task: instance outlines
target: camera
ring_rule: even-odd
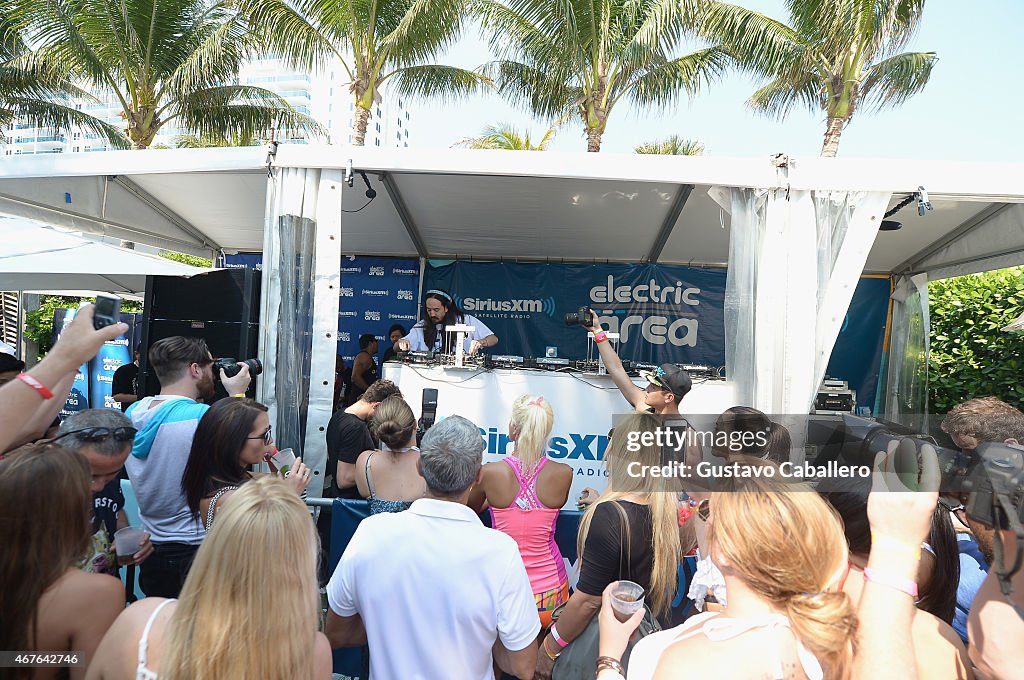
[[[214,376],[219,379],[220,371],[222,369],[227,377],[233,377],[239,373],[241,369],[235,358],[219,358],[214,361]],[[240,362],[246,365],[249,369],[250,376],[254,377],[262,373],[262,364],[260,360],[255,358],[251,358]]]
[[[577,325],[585,327],[589,327],[591,323],[591,307],[584,305],[574,312],[567,313],[565,316],[565,326],[573,326]]]
[[[939,458],[943,489],[955,490],[968,495],[964,505],[969,517],[990,527],[1012,530],[1014,521],[1010,516],[1014,514],[1017,523],[1024,522],[1024,449],[999,442],[980,443],[973,452],[959,452],[941,448]]]
[[[121,298],[115,295],[97,295],[95,305],[93,316],[93,327],[97,330],[120,322],[120,314]]]
[[[437,410],[438,398],[438,390],[435,388],[424,388],[422,391],[421,416],[417,423],[417,431],[416,436],[417,442],[417,446],[421,445],[423,437],[428,429],[435,423]]]

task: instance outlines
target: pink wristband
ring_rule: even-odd
[[[594,339],[595,343],[599,343],[603,342],[607,340],[607,336],[606,332],[602,330],[594,334]]]
[[[919,592],[917,583],[913,581],[899,578],[870,568],[863,569],[865,580],[889,587],[905,593],[916,599]]]
[[[554,640],[560,647],[564,649],[569,643],[561,639],[557,632],[555,625],[553,624],[549,631]]]

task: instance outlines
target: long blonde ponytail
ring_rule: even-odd
[[[542,396],[528,394],[520,397],[514,402],[510,423],[519,430],[515,445],[515,455],[527,468],[531,468],[546,455],[548,440],[554,421],[554,414],[550,403]]]

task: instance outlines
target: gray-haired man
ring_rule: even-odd
[[[85,571],[118,575],[118,561],[113,545],[113,535],[119,529],[129,525],[124,508],[125,501],[120,486],[119,474],[131,450],[136,431],[131,422],[123,413],[110,409],[88,409],[76,413],[63,420],[53,444],[78,451],[88,460],[91,471],[91,487],[93,494],[92,538],[88,554],[82,567]],[[128,564],[139,564],[154,551],[148,534],[144,534],[143,546],[130,558],[122,561]]]
[[[451,416],[434,425],[423,438],[418,468],[426,483],[427,493],[405,512],[379,514],[363,520],[349,543],[327,588],[330,610],[326,633],[334,648],[370,644],[370,676],[376,680],[415,678],[458,678],[468,680],[494,680],[492,658],[502,670],[524,679],[534,676],[540,623],[529,580],[516,543],[506,535],[483,526],[474,512],[466,505],[471,489],[480,479],[484,442],[476,425],[461,416]]]

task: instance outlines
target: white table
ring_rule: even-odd
[[[539,394],[551,403],[555,416],[548,452],[550,459],[569,464],[576,472],[566,507],[575,508],[576,499],[583,488],[589,486],[601,491],[606,487],[606,474],[602,460],[614,415],[630,413],[630,407],[608,376],[563,372],[499,369],[490,370],[429,367],[388,362],[383,365],[383,376],[399,385],[407,401],[419,418],[421,409],[423,388],[438,389],[437,419],[452,415],[464,416],[479,426],[486,441],[485,462],[498,460],[513,448],[508,432],[508,422],[514,401],[523,394]],[[734,386],[730,381],[694,382],[692,391],[681,401],[682,415],[717,414],[736,404]]]

